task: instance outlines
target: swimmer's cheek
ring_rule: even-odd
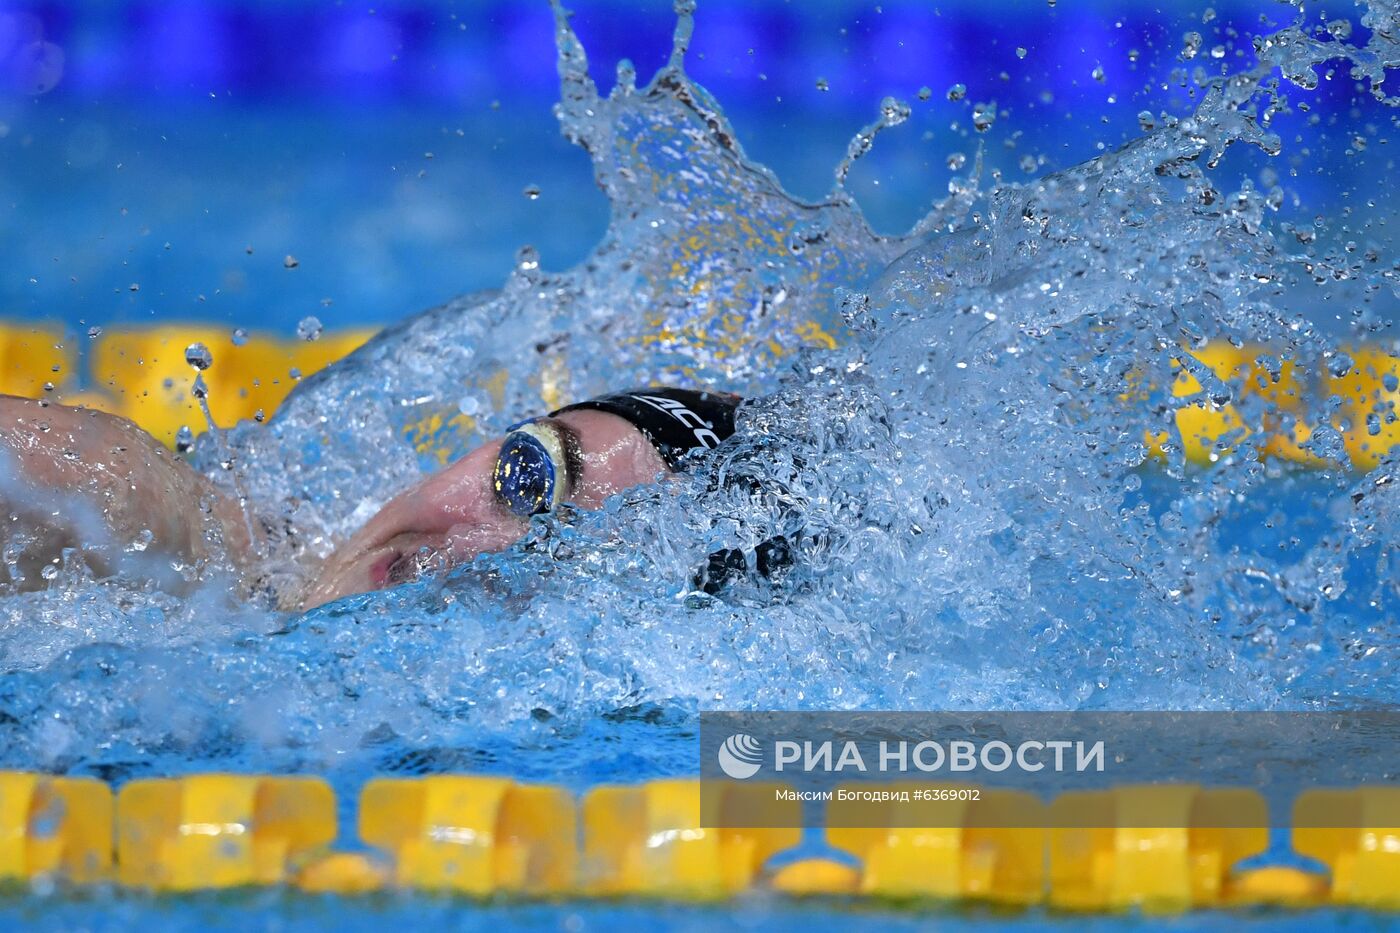
[[[455,566],[468,561],[483,553],[505,550],[523,537],[529,528],[529,521],[512,517],[510,519],[483,525],[479,524],[453,526],[447,534],[444,555],[449,565]]]
[[[388,548],[378,548],[351,559],[333,559],[310,587],[301,602],[301,610],[310,610],[344,597],[378,589],[383,583],[376,584],[376,578],[382,581],[387,579],[389,569],[399,556],[398,552]]]
[[[484,552],[504,550],[520,539],[529,527],[528,522],[508,516],[498,521],[454,525],[444,535],[408,533],[398,535],[383,544],[366,550],[333,556],[302,602],[302,609],[309,610],[344,597],[409,583],[425,573],[437,573],[466,562]]]

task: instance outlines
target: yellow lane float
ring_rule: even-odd
[[[1190,785],[1142,785],[1097,792],[1069,792],[1050,803],[1049,855],[1050,904],[1063,909],[1098,911],[1136,907],[1170,912],[1221,905],[1232,867],[1243,859],[1264,851],[1268,844],[1268,813],[1265,801],[1256,791],[1241,789],[1205,789]]]
[[[1329,896],[1334,903],[1377,908],[1400,909],[1400,787],[1372,787],[1349,790],[1314,790],[1299,796],[1293,810],[1293,842],[1296,850],[1323,863],[1331,872]]]
[[[140,330],[111,330],[96,340],[89,354],[90,383],[100,395],[96,407],[127,417],[167,444],[173,444],[180,426],[189,426],[195,434],[205,429],[205,420],[191,391],[197,370],[186,360],[186,350],[195,342],[207,347],[212,364],[203,373],[211,415],[218,426],[227,427],[262,413],[269,417],[301,378],[346,355],[372,337],[374,330],[355,330],[324,336],[313,342],[283,339],[262,335],[235,339],[229,330],[207,326],[172,325]]]
[[[1280,358],[1266,346],[1215,342],[1191,353],[1191,359],[1177,359],[1172,397],[1189,400],[1175,410],[1174,419],[1179,442],[1164,431],[1147,431],[1147,446],[1154,456],[1164,457],[1167,443],[1180,443],[1188,462],[1208,466],[1244,443],[1252,435],[1240,410],[1260,406],[1263,436],[1256,439],[1261,455],[1310,466],[1328,465],[1304,447],[1314,431],[1309,422],[1317,416],[1307,408],[1335,396],[1339,403],[1329,423],[1339,432],[1352,468],[1370,471],[1400,440],[1400,384],[1400,354],[1373,347],[1354,348],[1337,354],[1322,372],[1304,372],[1294,360]],[[1232,402],[1216,405],[1193,370],[1202,368],[1234,389]]]
[[[395,865],[395,879],[399,886],[461,892],[479,896],[501,893],[543,895],[565,893],[574,889],[577,874],[576,809],[573,797],[559,787],[518,784],[506,778],[452,775],[411,779],[376,779],[367,784],[360,798],[359,833],[364,842],[386,853]]]
[[[43,325],[0,324],[0,394],[37,398],[67,385],[73,376],[72,362],[74,355],[65,345],[62,329]]]
[[[734,785],[690,779],[656,780],[639,786],[603,786],[590,791],[582,800],[583,832],[582,890],[592,895],[637,895],[702,899],[728,896],[751,886],[770,855],[798,844],[802,832],[796,828],[755,829],[739,828],[746,808],[761,808],[773,813],[775,784]],[[702,808],[712,811],[727,828],[706,827],[702,822]],[[794,802],[785,822],[795,823],[800,803]],[[702,794],[714,794],[707,808],[702,807]]]
[[[391,887],[482,897],[543,898],[642,897],[695,902],[760,890],[796,897],[876,898],[885,903],[931,899],[1091,912],[1138,909],[1155,913],[1251,906],[1298,909],[1328,905],[1400,911],[1400,786],[1310,791],[1299,796],[1293,810],[1293,849],[1327,867],[1325,874],[1291,865],[1248,864],[1268,847],[1268,810],[1257,791],[1184,785],[1137,785],[1062,794],[1048,804],[1021,792],[979,788],[978,799],[925,800],[895,814],[884,801],[834,797],[822,814],[826,843],[847,853],[845,858],[804,852],[798,795],[776,795],[781,785],[673,779],[595,788],[578,797],[560,788],[472,774],[376,779],[366,784],[359,801],[359,834],[376,852],[331,850],[338,831],[335,794],[322,778],[216,774],[130,781],[115,796],[101,780],[0,771],[0,881],[25,884],[44,879],[168,892],[279,885],[325,895],[359,895]],[[869,785],[898,796],[930,785]],[[786,828],[743,828],[767,820]]]
[[[898,795],[948,791],[950,799],[926,799],[913,803],[886,800],[866,801],[852,795],[842,802],[839,791],[856,792],[863,788],[853,786],[838,789],[838,798],[828,806],[826,837],[830,844],[858,856],[862,864],[859,891],[883,897],[926,897],[957,900],[975,899],[1022,905],[1037,903],[1043,898],[1045,837],[1043,803],[1028,793],[951,785],[897,784],[873,785]],[[901,825],[909,821],[928,824],[920,828]]]
[[[94,779],[57,777],[26,772],[0,771],[0,879],[30,881],[52,875],[74,883],[96,882],[107,878],[112,864],[113,836],[113,795],[106,784]]]
[[[376,333],[370,327],[326,334],[310,343],[261,333],[235,339],[231,330],[200,323],[110,329],[93,339],[83,338],[85,372],[75,372],[77,343],[66,339],[61,327],[0,323],[0,393],[55,399],[121,414],[170,445],[183,425],[196,434],[205,429],[205,420],[191,392],[196,371],[186,360],[186,348],[197,342],[207,347],[213,362],[204,373],[212,419],[221,427],[272,413],[300,380],[362,345]],[[1143,433],[1148,451],[1158,459],[1176,445],[1191,464],[1210,465],[1248,442],[1256,444],[1262,456],[1315,467],[1327,463],[1305,448],[1323,402],[1336,398],[1330,418],[1352,467],[1368,471],[1400,441],[1400,350],[1378,346],[1347,347],[1310,371],[1266,346],[1216,341],[1175,359],[1171,387],[1173,432],[1149,426]],[[472,427],[473,419],[456,412],[439,412],[408,440],[431,454],[440,432]],[[1231,387],[1230,401],[1219,402],[1202,386],[1202,378],[1216,378]],[[541,375],[541,395],[550,407],[564,403],[549,373]],[[1148,397],[1148,385],[1121,399],[1124,405],[1139,405]],[[1243,412],[1257,411],[1258,437],[1252,437]],[[500,386],[488,384],[494,395]]]
[[[319,778],[202,774],[174,779],[135,780],[122,787],[117,799],[118,878],[123,885],[160,890],[181,891],[284,883],[292,878],[298,865],[325,850],[336,836],[335,796],[328,783]]]

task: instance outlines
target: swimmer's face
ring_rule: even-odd
[[[666,465],[650,442],[629,421],[605,412],[584,409],[533,422],[526,431],[488,443],[393,499],[327,561],[303,603],[308,609],[345,596],[407,582],[426,570],[437,570],[467,561],[480,553],[504,549],[522,537],[528,527],[529,515],[566,501],[583,508],[595,508],[614,493],[649,482],[666,471]]]

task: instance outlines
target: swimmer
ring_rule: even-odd
[[[480,553],[503,550],[526,534],[530,517],[569,503],[584,510],[598,508],[609,496],[683,469],[692,450],[715,447],[733,433],[737,395],[655,386],[609,394],[512,426],[504,437],[487,443],[396,496],[307,576],[312,581],[293,596],[280,599],[285,609],[312,608],[346,596],[395,585],[468,561]],[[237,502],[130,421],[109,414],[0,395],[0,551],[0,584],[31,590],[45,585],[44,571],[70,549],[98,576],[126,573],[139,563],[158,586],[179,585],[172,564],[199,565],[225,557],[247,588],[257,589],[257,548],[249,521]],[[166,569],[164,575],[149,570],[154,564]]]

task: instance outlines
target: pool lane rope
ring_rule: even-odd
[[[88,406],[128,418],[171,447],[184,426],[197,435],[206,424],[191,390],[196,375],[185,354],[194,343],[208,348],[214,362],[201,374],[209,390],[207,398],[215,424],[225,428],[243,420],[269,418],[299,380],[351,352],[375,335],[373,328],[328,332],[311,342],[259,335],[234,338],[228,329],[202,324],[108,329],[87,345],[85,379],[76,371],[77,356],[60,327],[0,323],[0,393],[51,398],[62,403]],[[1332,420],[1353,469],[1371,470],[1400,440],[1400,348],[1375,345],[1349,348],[1320,372],[1306,372],[1292,360],[1276,359],[1268,347],[1216,341],[1188,354],[1224,382],[1237,387],[1240,403],[1263,400],[1267,414],[1263,437],[1252,437],[1236,403],[1215,404],[1187,365],[1179,358],[1171,387],[1175,432],[1144,429],[1144,443],[1151,456],[1164,459],[1168,447],[1179,446],[1186,461],[1200,466],[1214,463],[1247,441],[1256,444],[1263,456],[1310,466],[1330,465],[1307,447],[1312,433],[1306,410],[1310,402],[1337,398]],[[471,430],[475,421],[454,409],[425,414],[405,431],[419,453],[446,461],[441,439]],[[1139,397],[1118,400],[1127,407],[1142,402],[1148,394],[1146,387]],[[568,399],[542,398],[542,406],[551,410]]]
[[[0,771],[0,881],[172,892],[275,886],[322,894],[353,895],[385,890],[428,891],[476,898],[549,899],[631,898],[711,903],[758,890],[788,897],[842,897],[894,907],[931,903],[986,903],[1008,908],[1100,912],[1138,909],[1162,913],[1265,905],[1282,908],[1337,906],[1400,911],[1400,785],[1305,792],[1293,804],[1292,848],[1327,867],[1317,873],[1286,864],[1239,867],[1268,848],[1267,808],[1256,790],[1178,784],[1124,786],[1103,791],[1067,793],[1046,804],[1022,792],[985,789],[946,827],[842,828],[840,814],[828,810],[824,836],[833,856],[803,857],[801,829],[712,828],[701,825],[702,793],[722,812],[771,801],[778,785],[668,779],[627,786],[600,786],[577,795],[561,787],[520,783],[498,776],[462,775],[371,779],[360,792],[357,813],[360,851],[337,850],[337,796],[322,777],[212,774],[129,781],[116,793],[98,779]],[[1119,825],[1166,806],[1183,815],[1180,826],[1143,828]],[[1209,814],[1259,815],[1257,826],[1218,829]],[[1077,817],[1072,828],[1056,828],[1055,808],[1069,808]],[[1324,814],[1347,814],[1346,827],[1324,828]],[[1023,814],[1031,828],[1007,827]]]

